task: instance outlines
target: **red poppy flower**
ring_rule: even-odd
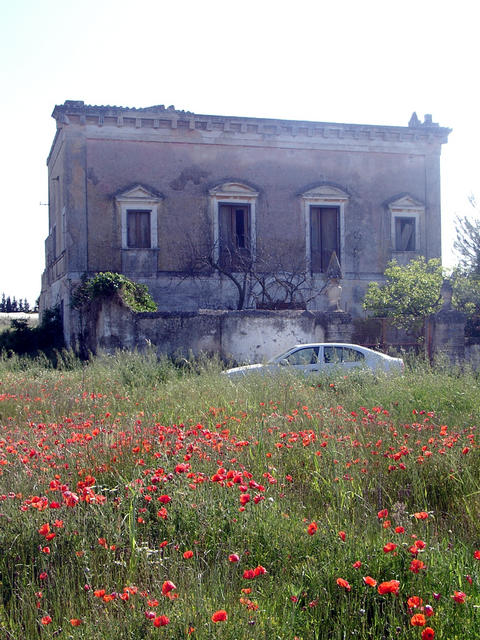
[[[154,618],[153,623],[154,627],[159,627],[168,625],[170,623],[170,619],[166,616],[165,615],[161,615],[159,616]]]
[[[419,571],[426,568],[426,565],[420,560],[415,558],[411,561],[409,569],[414,573],[418,575]]]
[[[307,531],[309,535],[314,535],[316,532],[318,528],[318,525],[314,522],[313,522],[308,525]]]
[[[454,601],[458,603],[463,604],[465,601],[466,595],[464,592],[458,591],[454,591],[454,595],[451,596]]]
[[[369,586],[374,587],[377,585],[377,581],[370,576],[364,576],[363,579],[364,583]]]
[[[420,613],[416,613],[418,614],[413,615],[409,623],[413,626],[424,626],[426,623],[426,619],[424,615]]]
[[[214,623],[216,623],[222,621],[226,621],[228,618],[227,612],[224,610],[219,610],[215,612],[214,612],[211,618]]]
[[[255,577],[266,574],[267,572],[266,570],[263,566],[259,565],[254,569],[254,573]]]
[[[183,557],[186,559],[189,559],[193,557],[193,552],[192,550],[188,550],[183,553]]]
[[[419,519],[423,520],[428,518],[429,517],[427,512],[423,511],[419,512],[414,513],[414,517],[417,519]]]
[[[480,560],[480,550],[475,550],[473,556],[474,554],[474,558]]]
[[[387,517],[388,515],[388,511],[387,509],[383,509],[379,511],[377,515],[379,519],[382,519]]]
[[[398,546],[394,543],[390,542],[383,547],[383,551],[386,553],[393,552],[397,547]]]
[[[162,594],[165,595],[166,595],[171,591],[175,589],[176,589],[176,587],[172,581],[168,580],[166,582],[165,580],[162,586]]]
[[[242,493],[240,496],[240,504],[243,506],[249,502],[250,500],[250,494],[246,493]]]
[[[352,590],[351,589],[349,582],[342,578],[337,578],[336,582],[338,586],[339,586],[346,589],[348,591]]]
[[[338,535],[342,541],[345,541],[346,537],[346,533],[344,531],[340,531],[339,530]]]
[[[391,581],[382,582],[378,587],[378,593],[382,595],[387,593],[391,593],[398,594],[400,585],[399,581],[395,580],[389,580]]]
[[[167,495],[162,495],[157,498],[157,500],[160,502],[164,504],[168,504],[171,500],[171,497]]]
[[[51,623],[52,623],[52,618],[48,615],[46,615],[42,617],[41,620],[42,625],[46,625],[45,626]]]
[[[408,598],[407,603],[408,607],[412,609],[418,607],[420,607],[423,603],[423,599],[418,596],[412,596]]]
[[[352,565],[352,567],[356,569],[361,567],[362,565],[361,561],[355,561]]]
[[[431,627],[427,627],[422,631],[421,638],[423,640],[434,640],[435,633],[433,629]]]
[[[228,558],[231,563],[235,563],[239,561],[240,559],[240,557],[235,553],[228,555]]]
[[[395,533],[400,534],[404,533],[405,531],[404,527],[402,526],[397,526],[395,529]]]
[[[82,623],[81,619],[73,618],[71,620],[70,618],[70,623],[73,627],[77,627],[81,625]]]

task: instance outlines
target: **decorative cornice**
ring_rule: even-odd
[[[68,100],[62,105],[55,105],[52,115],[59,127],[72,125],[104,127],[113,127],[131,131],[141,129],[150,135],[164,131],[174,129],[187,136],[189,132],[202,133],[206,137],[237,138],[260,138],[265,141],[283,140],[288,139],[294,142],[296,138],[310,139],[315,144],[367,145],[375,141],[383,145],[402,143],[436,145],[446,143],[451,129],[442,127],[431,121],[431,116],[427,115],[423,123],[412,116],[408,126],[393,126],[319,122],[195,114],[189,111],[178,110],[173,106],[156,105],[151,107],[138,108],[104,105],[85,105],[83,101]]]

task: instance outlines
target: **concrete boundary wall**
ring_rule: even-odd
[[[83,342],[85,348],[94,353],[101,351],[111,353],[118,349],[143,349],[154,344],[159,355],[163,354],[171,356],[183,354],[218,353],[221,357],[239,362],[260,362],[276,355],[298,343],[333,341],[350,342],[353,328],[350,314],[341,312],[279,311],[248,310],[244,311],[220,311],[210,310],[180,313],[133,313],[117,299],[101,303],[90,315],[86,322],[76,321],[78,332],[72,338],[77,347]]]
[[[264,361],[277,355],[296,344],[315,342],[342,342],[351,343],[354,330],[351,314],[339,311],[328,312],[293,310],[270,311],[264,310],[201,310],[197,312],[173,312],[135,313],[125,306],[118,296],[92,307],[84,316],[77,312],[70,336],[70,343],[78,353],[112,353],[117,349],[142,350],[153,345],[159,355],[174,356],[205,353],[216,353],[226,360],[233,360],[240,363]],[[464,328],[466,316],[452,309],[444,309],[430,318],[431,328],[427,337],[430,358],[443,354],[453,364],[470,363],[475,369],[480,368],[480,346],[465,348]]]

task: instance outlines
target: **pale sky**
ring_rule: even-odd
[[[40,280],[44,265],[44,241],[48,233],[46,160],[56,128],[50,112],[69,98],[87,103],[141,107],[162,104],[198,113],[320,121],[406,126],[414,110],[420,118],[431,112],[434,122],[453,129],[442,156],[443,263],[453,265],[454,215],[471,213],[467,196],[480,193],[479,154],[480,147],[478,66],[480,62],[478,14],[475,1],[385,0],[241,0],[182,0],[0,0],[0,61],[2,96],[0,102],[3,148],[1,172],[4,203],[0,231],[0,292],[34,302],[40,292]]]

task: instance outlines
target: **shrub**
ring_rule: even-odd
[[[110,272],[101,272],[89,279],[84,278],[81,285],[75,290],[72,296],[72,307],[76,309],[81,309],[89,306],[93,301],[111,298],[115,294],[119,295],[123,302],[134,311],[139,312],[157,311],[157,306],[150,294],[146,285],[140,284],[132,281],[122,274]]]

